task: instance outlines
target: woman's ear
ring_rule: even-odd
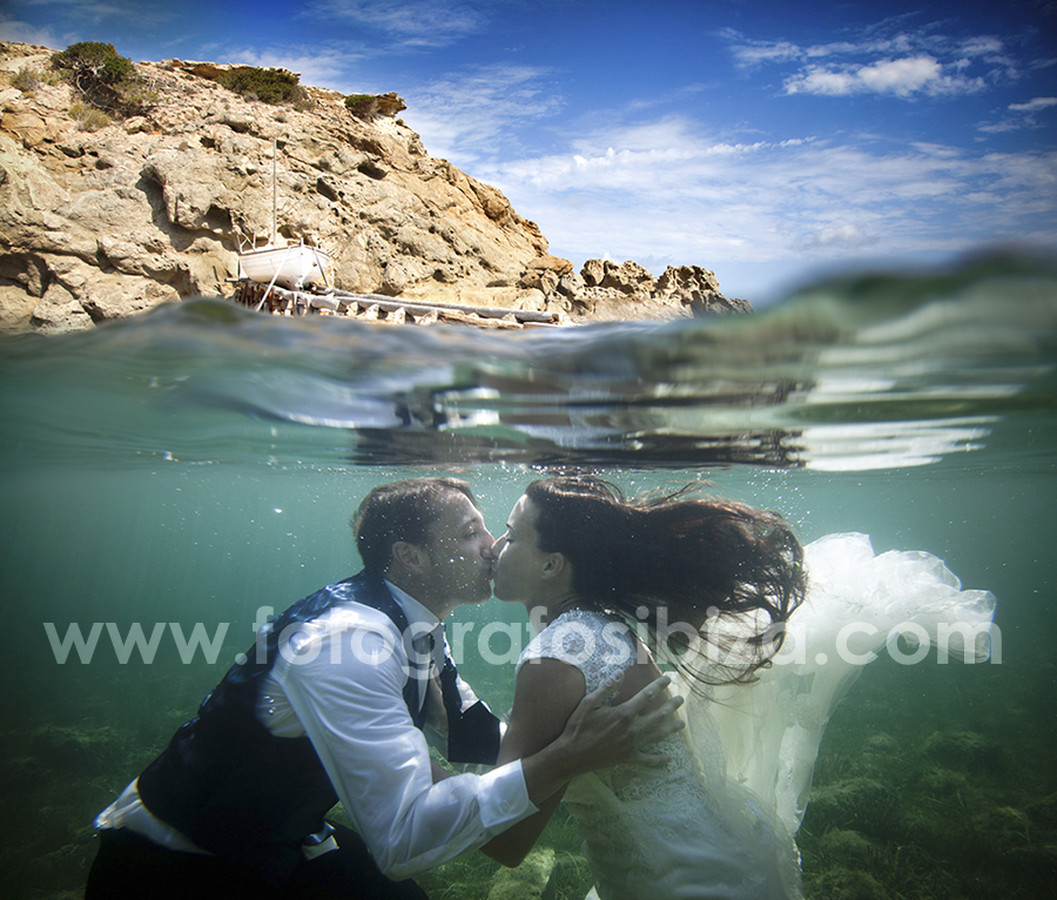
[[[565,576],[568,570],[567,561],[563,554],[555,552],[547,555],[544,561],[542,573],[544,579],[555,579]]]

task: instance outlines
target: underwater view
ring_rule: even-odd
[[[810,806],[797,837],[808,900],[1057,897],[1057,528],[1057,267],[996,256],[925,274],[873,273],[822,282],[751,316],[526,330],[513,335],[454,327],[385,327],[327,318],[269,318],[212,298],[187,301],[78,334],[0,338],[0,574],[6,627],[0,751],[5,783],[0,818],[0,895],[7,898],[80,897],[95,848],[91,822],[170,740],[271,614],[359,569],[348,519],[371,486],[400,478],[441,473],[467,479],[495,536],[527,483],[547,473],[598,473],[631,493],[708,482],[709,492],[779,512],[805,544],[831,532],[866,532],[877,550],[925,550],[943,559],[966,588],[992,591],[997,599],[991,659],[969,664],[893,645],[865,668],[839,704],[821,742]],[[582,900],[593,884],[574,819],[560,809],[525,865],[509,871],[479,853],[468,854],[417,879],[433,900],[536,897]],[[454,613],[455,622],[475,623],[455,655],[466,680],[500,715],[511,707],[515,660],[531,635],[522,607],[493,601]]]

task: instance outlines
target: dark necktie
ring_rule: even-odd
[[[477,700],[464,711],[462,707],[462,699],[457,682],[457,671],[451,658],[444,653],[444,662],[439,674],[442,698],[447,716],[448,732],[448,751],[446,755],[449,762],[495,764],[499,749],[500,739],[499,721],[482,701]],[[431,634],[430,639],[432,649],[434,639]]]

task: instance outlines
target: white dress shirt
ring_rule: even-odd
[[[429,751],[424,732],[414,725],[402,694],[408,677],[430,677],[393,622],[383,612],[353,602],[340,603],[312,621],[302,624],[284,645],[262,685],[255,714],[278,737],[308,735],[354,827],[363,838],[379,868],[394,881],[412,877],[479,846],[537,810],[529,799],[519,760],[480,775],[458,774],[433,784]],[[97,818],[96,827],[128,827],[171,849],[198,850],[182,835],[158,820],[141,804],[133,781],[118,800]],[[411,636],[429,633],[439,624],[435,616],[399,589],[388,585],[408,619]],[[465,705],[469,688],[460,683]]]

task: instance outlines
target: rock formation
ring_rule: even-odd
[[[278,229],[281,236],[326,248],[335,259],[335,282],[342,290],[486,306],[559,311],[574,319],[672,318],[711,311],[746,310],[749,304],[724,298],[712,273],[694,266],[671,268],[658,279],[636,264],[589,261],[577,276],[572,263],[552,256],[538,226],[516,214],[501,192],[470,177],[445,160],[428,156],[417,134],[394,116],[405,107],[394,93],[353,112],[337,92],[308,86],[308,102],[282,107],[246,98],[197,73],[226,67],[172,60],[135,66],[158,98],[145,115],[110,121],[89,118],[68,84],[47,77],[52,50],[37,45],[0,43],[0,331],[77,329],[191,295],[230,295],[240,247],[270,236],[272,213],[272,141],[278,145]],[[44,74],[29,85],[19,72]]]
[[[607,320],[665,319],[674,317],[736,312],[751,312],[751,306],[744,300],[726,298],[720,292],[714,272],[695,266],[670,267],[657,279],[646,269],[632,260],[619,264],[598,259],[587,260],[578,276],[571,261],[552,256],[531,260],[519,282],[520,286],[537,290],[544,295],[544,309],[564,313],[574,319]]]

